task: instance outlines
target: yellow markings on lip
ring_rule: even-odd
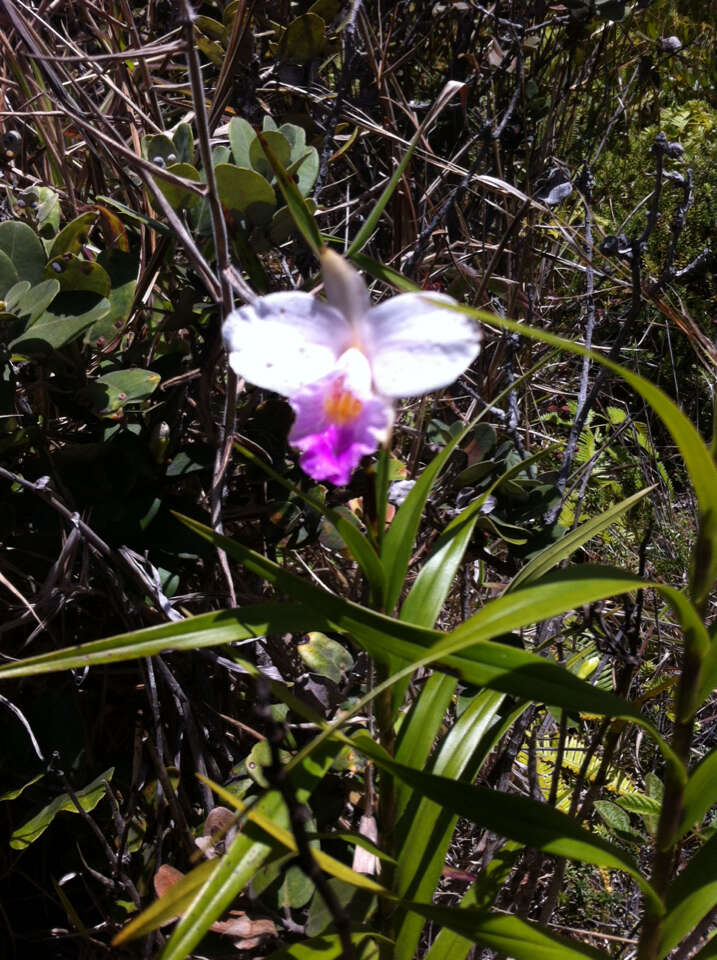
[[[343,426],[355,420],[361,412],[363,404],[353,393],[343,388],[342,384],[335,384],[327,393],[324,400],[324,411],[331,422],[339,426]]]

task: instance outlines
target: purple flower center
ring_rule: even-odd
[[[370,369],[367,359],[358,350],[350,349],[340,359],[335,369],[328,375],[306,386],[289,398],[296,417],[289,439],[291,444],[301,451],[301,466],[307,474],[319,481],[325,480],[337,485],[345,485],[363,456],[372,453],[387,436],[392,422],[392,404],[372,391],[370,379]]]

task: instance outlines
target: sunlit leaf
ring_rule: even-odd
[[[225,163],[218,163],[215,168],[215,173],[219,198],[223,206],[230,211],[236,211],[252,225],[263,225],[270,220],[276,207],[276,197],[273,189],[266,179],[257,171]]]
[[[429,902],[440,879],[458,816],[451,810],[425,796],[418,790],[413,794],[414,802],[404,808],[404,822],[400,824],[401,847],[395,877],[395,888],[403,897]],[[455,723],[442,743],[432,766],[432,773],[460,782],[471,783],[495,743],[505,731],[504,725],[495,723],[504,696],[487,690],[477,694]],[[396,960],[411,960],[415,954],[424,922],[422,914],[407,912],[400,906],[394,926],[397,933]],[[424,768],[420,758],[408,758],[410,766]],[[405,786],[405,782],[400,780],[396,786]]]
[[[717,750],[712,750],[690,775],[684,792],[681,828],[682,834],[699,825],[707,812],[717,801]]]
[[[126,926],[112,942],[117,945],[140,936],[167,921],[167,914],[181,903],[186,909],[162,954],[163,960],[175,960],[186,957],[201,939],[212,924],[244,888],[272,852],[273,845],[260,842],[240,831],[221,860],[210,861],[212,869],[203,864],[177,884],[164,896],[172,898],[168,906],[160,899]],[[283,803],[278,793],[270,792],[260,799],[256,806],[270,818],[276,815]],[[190,887],[199,888],[187,907]],[[173,893],[182,883],[178,894]]]
[[[459,905],[459,909],[476,908],[487,911],[494,903],[509,875],[523,846],[509,841],[505,843],[499,848],[490,862],[463,897]],[[443,925],[426,956],[426,960],[464,960],[474,944],[472,933],[467,937]]]
[[[79,813],[72,797],[67,793],[63,793],[55,799],[24,824],[13,831],[10,841],[10,846],[14,849],[23,850],[29,846],[41,836],[60,812]],[[113,766],[107,770],[85,787],[74,791],[74,796],[84,811],[90,813],[106,795],[105,782],[111,780],[114,772]]]
[[[670,887],[667,899],[667,914],[664,920],[658,954],[660,958],[665,957],[686,936],[693,931],[702,918],[717,906],[717,871],[714,866],[717,861],[717,834],[702,847],[679,874]]]
[[[280,634],[292,631],[303,632],[315,629],[329,629],[329,622],[318,613],[294,604],[272,603],[245,607],[234,611],[216,611],[176,622],[162,624],[128,633],[40,654],[24,659],[0,665],[0,681],[21,676],[37,675],[81,667],[106,664],[146,657],[168,650],[190,650],[240,641],[273,633]]]
[[[8,220],[0,223],[0,252],[4,253],[12,263],[16,272],[16,280],[28,280],[32,286],[39,283],[44,279],[44,270],[47,258],[41,241],[35,232],[24,222]]]
[[[96,208],[77,217],[66,225],[55,237],[49,251],[48,258],[51,260],[66,253],[79,254],[88,242],[90,229],[97,219],[98,214]]]
[[[609,955],[592,947],[557,935],[541,925],[529,922],[512,915],[479,911],[469,908],[464,909],[413,903],[410,908],[438,926],[447,928],[516,960],[609,960]]]
[[[577,820],[548,805],[522,796],[489,789],[413,769],[395,761],[362,730],[351,738],[354,744],[380,767],[408,783],[423,795],[458,816],[462,816],[499,835],[545,852],[596,865],[625,871],[636,881],[659,913],[662,908],[658,895],[643,877],[635,862],[618,847],[587,831]]]
[[[599,534],[644,497],[654,490],[654,485],[642,490],[605,511],[583,523],[568,533],[558,542],[549,546],[530,559],[513,579],[507,588],[506,592],[538,579],[563,560],[571,556],[585,543]]]

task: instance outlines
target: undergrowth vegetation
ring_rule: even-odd
[[[716,686],[717,446],[714,436],[714,234],[717,200],[715,24],[706,5],[689,0],[568,0],[564,3],[338,0],[202,2],[0,2],[1,107],[0,174],[0,816],[0,923],[4,957],[310,957],[708,960],[717,956]],[[302,389],[264,390],[224,354],[223,323],[281,303],[312,304],[361,302],[359,271],[374,303],[410,303],[436,324],[413,342],[366,347],[374,378],[364,402],[400,397],[386,442],[363,459],[344,486],[333,486],[288,441]],[[428,348],[442,342],[463,351],[465,371],[446,388],[420,396],[379,386],[377,355],[434,378]],[[317,344],[292,336],[269,343],[287,376]],[[338,423],[353,416],[351,393],[336,399]]]

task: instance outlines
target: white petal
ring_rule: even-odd
[[[365,341],[372,367],[375,386],[378,392],[388,397],[399,397],[420,395],[449,385],[468,367],[479,353],[481,337],[478,325],[462,312],[440,308],[436,301],[452,304],[457,302],[445,295],[407,293],[392,298],[369,311],[365,318]]]
[[[324,248],[321,253],[322,278],[327,299],[330,305],[338,309],[351,324],[358,325],[370,308],[370,299],[367,287],[361,276],[348,261],[329,248]]]
[[[351,343],[352,328],[337,310],[303,292],[280,292],[258,298],[253,304],[232,312],[223,325],[222,332],[230,364],[236,373],[255,385],[289,396],[305,385],[325,376]]]
[[[335,367],[336,372],[344,374],[346,387],[357,397],[366,398],[373,394],[372,383],[372,372],[368,359],[362,351],[356,348],[349,348],[339,359]]]

